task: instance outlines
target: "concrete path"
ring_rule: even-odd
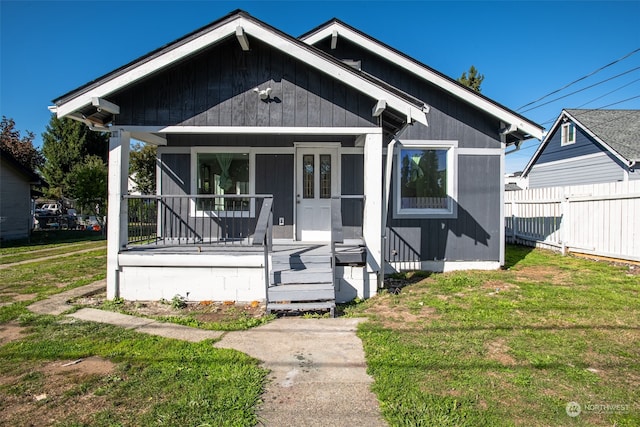
[[[97,309],[83,308],[66,316],[82,320],[110,324],[148,334],[193,342],[197,342],[207,339],[218,339],[223,335],[223,331],[211,331],[163,322],[160,322],[150,319]],[[67,303],[74,298],[93,294],[103,291],[106,287],[106,279],[89,285],[77,288],[52,296],[46,300],[36,302],[26,307],[31,311],[38,314],[60,315],[72,307]]]
[[[82,320],[106,323],[148,334],[194,342],[210,339],[220,339],[213,346],[238,350],[262,361],[265,368],[271,370],[258,412],[261,426],[295,426],[299,427],[318,426],[363,426],[374,427],[387,425],[381,418],[377,399],[370,389],[372,379],[366,374],[366,366],[362,344],[355,333],[357,325],[363,319],[341,318],[307,319],[298,317],[280,318],[262,326],[245,331],[227,332],[209,331],[96,309],[85,308],[66,316]],[[93,294],[105,290],[105,280],[58,294],[28,306],[31,311],[40,314],[60,315],[72,307],[67,302],[76,297]]]
[[[247,331],[229,332],[219,341],[215,343],[215,347],[236,349],[260,360],[271,373],[258,414],[264,426],[366,426],[371,427],[387,425],[380,416],[377,398],[370,390],[372,379],[367,374],[362,344],[355,334],[357,324],[363,319],[338,318],[332,319],[308,319],[293,317],[278,319],[265,325]]]

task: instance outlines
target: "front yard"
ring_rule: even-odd
[[[399,294],[387,293],[349,309],[350,315],[367,315],[371,320],[363,324],[358,333],[364,343],[370,374],[375,378],[374,391],[378,395],[385,418],[394,426],[557,426],[561,425],[640,426],[640,267],[617,266],[520,247],[508,247],[506,271],[435,274],[402,288]]]
[[[394,282],[395,293],[385,292],[367,301],[343,307],[344,315],[369,317],[358,329],[383,415],[392,426],[565,426],[640,426],[640,267],[617,266],[518,247],[507,248],[508,265],[504,271],[406,275]],[[28,249],[0,249],[0,324],[0,425],[110,426],[119,425],[205,425],[254,426],[257,421],[255,410],[268,375],[255,360],[235,351],[214,349],[210,341],[196,344],[144,335],[112,326],[78,321],[62,316],[41,316],[30,313],[25,306],[46,296],[104,278],[106,251],[100,243],[88,242],[67,246],[55,245],[42,247],[32,257],[87,251],[42,262],[5,267],[10,262],[23,262]],[[255,317],[257,306],[232,308],[210,302],[196,310],[170,300],[160,307],[164,319],[206,328],[241,329],[270,320]],[[115,301],[103,308],[144,314],[151,307]]]

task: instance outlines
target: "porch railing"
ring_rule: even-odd
[[[252,246],[257,231],[270,234],[272,223],[266,225],[267,230],[256,230],[259,221],[256,212],[261,212],[266,206],[271,213],[273,195],[125,195],[123,200],[127,203],[128,221],[128,245],[178,246],[183,245],[219,245]],[[264,234],[258,237],[261,245],[264,241]]]

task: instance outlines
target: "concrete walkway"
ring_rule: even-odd
[[[258,412],[261,426],[350,426],[359,425],[373,427],[388,425],[381,418],[377,399],[370,389],[372,379],[366,374],[366,366],[362,344],[355,334],[357,325],[362,319],[337,318],[325,319],[306,319],[298,317],[280,318],[262,326],[245,331],[227,332],[209,331],[96,309],[85,308],[66,316],[82,320],[106,323],[148,334],[194,342],[210,339],[218,339],[214,347],[235,349],[262,361],[265,368],[271,370]],[[38,314],[60,315],[71,308],[67,301],[80,296],[89,295],[105,290],[105,280],[55,295],[48,299],[31,304],[28,308]]]

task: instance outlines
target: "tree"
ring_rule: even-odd
[[[68,190],[68,194],[76,201],[78,207],[84,212],[92,213],[96,215],[106,213],[105,205],[107,193],[107,178],[108,174],[107,167],[100,157],[94,155],[87,156],[83,162],[75,164],[65,179],[65,186]]]
[[[463,72],[461,77],[458,80],[458,82],[466,86],[479,93],[481,92],[481,85],[485,77],[481,74],[479,74],[477,69],[472,65],[471,65],[467,76],[467,72]]]
[[[107,162],[108,150],[108,137],[106,133],[93,132],[84,123],[65,118],[60,120],[54,113],[43,136],[43,146],[42,151],[46,160],[42,169],[42,173],[49,184],[52,195],[59,197],[69,194],[69,190],[66,185],[65,177],[70,173],[74,166],[83,162],[87,156],[98,156],[103,162]]]
[[[157,150],[156,146],[134,143],[130,152],[130,163],[129,172],[136,183],[136,190],[143,194],[155,194],[156,190],[156,170]]]
[[[33,141],[35,137],[33,133],[28,131],[26,136],[21,136],[20,131],[15,129],[15,123],[13,119],[3,116],[0,125],[0,148],[8,152],[22,165],[26,168],[34,172],[44,164],[44,158],[41,152],[33,146]]]

